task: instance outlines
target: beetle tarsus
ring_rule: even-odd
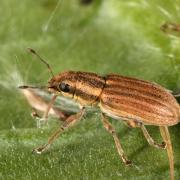
[[[144,126],[142,123],[141,128],[143,132],[144,136],[149,144],[154,147],[158,149],[166,149],[166,144],[167,143],[163,142],[161,144],[156,142],[150,135],[147,130],[145,126]]]
[[[132,165],[132,161],[128,160],[126,160],[125,163],[126,166],[131,166]]]
[[[85,108],[83,107],[80,112],[79,112],[76,114],[69,116],[63,124],[49,137],[47,144],[44,145],[34,149],[32,152],[33,153],[40,154],[49,148],[52,143],[60,136],[60,134],[64,132],[64,130],[74,125],[77,121],[81,119],[85,112]]]
[[[39,147],[32,150],[32,153],[35,154],[40,154],[49,148],[49,145],[47,144],[44,145]]]
[[[167,146],[165,142],[163,141],[160,145],[162,149],[166,149]]]

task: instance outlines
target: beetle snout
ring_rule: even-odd
[[[57,90],[57,87],[55,86],[48,86],[48,89],[51,90]]]
[[[59,91],[58,87],[57,82],[56,82],[51,79],[48,83],[48,90],[51,92],[55,92]]]

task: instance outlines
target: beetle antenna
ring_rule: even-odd
[[[48,87],[46,86],[33,86],[25,85],[21,85],[23,86],[18,86],[19,89],[26,89],[30,88],[33,89],[46,89]]]
[[[38,54],[35,50],[31,48],[27,48],[28,51],[33,54],[40,59],[40,61],[46,65],[49,71],[52,76],[53,78],[54,76],[54,75],[52,71],[52,69],[48,63]]]

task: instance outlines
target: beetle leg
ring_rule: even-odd
[[[37,113],[36,109],[32,108],[31,116],[34,118],[39,119],[41,118],[39,114]]]
[[[131,161],[127,159],[127,158],[123,150],[119,140],[115,131],[115,130],[111,124],[108,120],[106,116],[104,116],[106,115],[102,113],[102,115],[101,113],[102,117],[101,119],[104,126],[107,131],[113,136],[116,146],[118,152],[122,159],[122,160],[125,164],[126,165],[130,165],[131,163]]]
[[[140,127],[140,123],[134,120],[126,120],[128,121],[124,121],[127,126],[133,128],[135,128]]]
[[[146,128],[142,123],[141,126],[140,126],[146,139],[150,145],[156,147],[154,148],[162,149],[166,149],[166,144],[167,143],[163,142],[160,144],[154,141],[153,139],[148,132]]]
[[[32,152],[35,153],[40,154],[44,151],[48,149],[53,142],[58,138],[60,134],[64,132],[65,129],[67,129],[72,126],[79,120],[81,119],[85,112],[85,108],[83,107],[80,112],[79,112],[76,114],[69,116],[63,124],[49,137],[48,142],[48,143],[39,147],[34,149]]]
[[[39,116],[35,110],[33,111],[31,115],[37,119],[38,120],[37,123],[37,127],[40,128],[42,123],[44,124],[47,123],[49,113],[51,109],[55,112],[54,113],[58,114],[58,117],[65,119],[66,117],[64,113],[60,111],[55,109],[54,107],[53,109],[53,105],[57,97],[57,95],[53,95],[53,96],[49,103],[45,105],[47,106],[46,107],[44,113],[42,117]]]
[[[35,108],[33,108],[31,114],[32,117],[37,120],[37,128],[40,128],[42,123],[44,123],[44,119],[40,116]]]
[[[42,120],[43,118],[46,122],[47,121],[49,112],[53,105],[57,97],[57,95],[53,95],[53,96],[48,105],[42,117]]]
[[[173,150],[171,141],[169,131],[167,126],[160,126],[159,129],[160,127],[160,132],[162,137],[166,143],[167,145],[167,152],[169,160],[170,172],[170,180],[174,180],[174,163]]]
[[[45,122],[45,118],[46,119],[48,118],[48,114],[52,114],[50,115],[54,116],[59,119],[64,121],[67,117],[67,114],[63,112],[59,109],[55,107],[53,107],[54,102],[56,98],[55,99],[54,95],[50,101],[50,102],[45,101],[45,100],[42,96],[38,95],[38,93],[31,88],[24,88],[26,89],[21,89],[21,93],[25,96],[29,104],[32,106],[33,110],[31,114],[32,117],[37,119],[37,127],[40,127],[41,122]],[[43,112],[44,114],[45,115],[41,116],[36,112]]]

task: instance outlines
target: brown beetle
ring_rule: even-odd
[[[80,104],[80,111],[76,114],[69,116],[65,121],[49,139],[48,143],[33,150],[36,153],[41,153],[49,148],[49,147],[60,134],[66,129],[70,127],[83,117],[86,106],[96,106],[100,108],[102,117],[101,119],[103,124],[106,129],[113,137],[119,154],[123,162],[127,165],[131,164],[131,162],[126,156],[121,145],[114,128],[112,126],[107,117],[111,117],[115,119],[122,120],[132,127],[140,127],[142,130],[145,137],[150,145],[160,149],[167,149],[170,168],[170,174],[171,180],[174,180],[174,164],[172,146],[168,129],[168,127],[176,124],[180,122],[180,107],[173,95],[166,89],[157,84],[150,82],[128,77],[112,74],[105,76],[100,76],[94,73],[86,72],[67,71],[54,76],[50,67],[33,49],[29,49],[31,53],[32,53],[39,57],[42,62],[46,64],[52,75],[47,87],[50,92],[55,93],[43,117],[47,118],[49,110],[50,110],[57,96],[60,95],[72,98]],[[159,126],[164,142],[160,144],[154,141],[145,127],[145,125],[150,125]],[[20,86],[22,89],[28,88],[31,86]]]

